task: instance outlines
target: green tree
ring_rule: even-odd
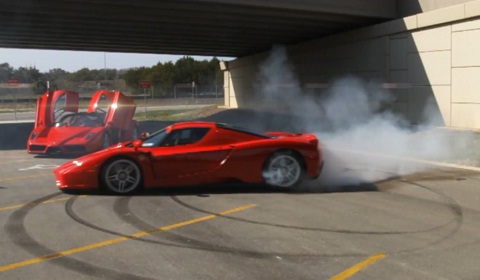
[[[155,91],[161,95],[164,96],[172,92],[174,84],[175,78],[175,65],[171,62],[166,62],[165,64],[159,63],[153,67],[150,73],[150,77],[148,77],[152,82],[155,87]]]
[[[187,83],[195,81],[199,82],[198,81],[198,75],[196,67],[196,63],[194,59],[191,57],[186,56],[176,61],[175,65],[175,69],[176,75],[175,83]]]
[[[13,71],[13,75],[14,77],[19,79],[23,83],[32,83],[38,80],[42,75],[39,70],[34,67],[21,67]]]
[[[137,89],[141,80],[145,79],[146,76],[149,71],[146,67],[140,67],[142,68],[137,68],[131,69],[127,71],[121,76],[125,81],[126,85],[132,88]]]
[[[8,79],[13,77],[13,68],[8,64],[10,63],[4,63],[0,64],[0,81],[3,82],[7,80]]]
[[[96,76],[95,78],[94,73],[87,68],[83,68],[79,70],[73,73],[72,73],[68,76],[68,80],[74,82],[82,82],[95,80]]]

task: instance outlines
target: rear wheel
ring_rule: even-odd
[[[133,161],[129,159],[125,158],[119,158],[110,161],[104,166],[101,173],[101,177],[102,185],[108,192],[116,194],[129,194],[133,193],[137,191],[141,188],[142,184],[142,174],[140,169],[138,165]]]
[[[263,178],[266,184],[283,189],[293,189],[299,185],[304,177],[304,171],[302,165],[302,161],[293,152],[289,151],[280,151],[282,152],[277,152],[270,156],[265,163],[263,170]]]

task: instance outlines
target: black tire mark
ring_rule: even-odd
[[[280,256],[291,261],[302,261],[308,259],[316,259],[320,258],[331,257],[333,255],[317,254],[288,254],[277,252],[270,252],[268,253],[241,249],[210,243],[173,233],[174,232],[163,232],[162,236],[175,243],[170,243],[166,246],[173,246],[181,248],[200,250],[212,252],[233,254],[251,258],[268,259],[272,259]],[[123,197],[118,199],[114,203],[114,211],[119,218],[126,223],[142,231],[147,231],[156,227],[144,221],[134,214],[130,209],[129,202],[132,197]],[[336,254],[332,257],[338,257],[368,256],[361,254]],[[167,245],[163,242],[154,242],[163,245]]]
[[[294,262],[302,262],[306,260],[311,260],[334,257],[367,257],[370,255],[361,253],[337,254],[287,254],[279,252],[267,252],[269,253],[241,249],[213,244],[178,235],[171,232],[164,231],[161,236],[173,241],[175,243],[139,238],[131,239],[134,241],[186,249],[232,254],[251,258],[264,259],[273,259],[279,256],[286,260]],[[147,231],[156,228],[156,227],[147,223],[136,216],[127,208],[131,197],[119,197],[114,203],[114,209],[117,216],[130,225],[142,231]],[[87,227],[103,232],[119,236],[126,236],[124,234],[106,229],[92,224],[78,216],[72,209],[72,205],[76,198],[68,200],[69,205],[68,215],[77,222]]]
[[[452,228],[450,233],[439,239],[433,242],[431,242],[421,247],[409,250],[404,250],[400,252],[394,253],[392,254],[402,254],[422,250],[441,243],[445,241],[451,237],[460,230],[463,224],[463,211],[461,206],[452,198],[446,195],[439,191],[434,190],[424,185],[413,182],[407,180],[403,180],[403,182],[422,188],[436,194],[441,197],[446,201],[447,208],[449,208],[455,218],[445,225],[454,223],[454,227]]]
[[[453,221],[449,221],[443,224],[433,227],[425,229],[420,230],[406,231],[361,231],[342,229],[334,229],[315,227],[310,227],[292,226],[283,224],[263,222],[257,221],[241,218],[229,216],[219,216],[222,218],[243,222],[260,225],[291,229],[300,230],[311,231],[328,232],[332,233],[353,234],[380,235],[394,235],[415,234],[428,232],[437,230],[449,225]],[[195,211],[207,214],[215,214],[215,213],[201,209],[197,207],[188,204],[184,202],[175,196],[170,197],[176,202],[181,205],[185,207]]]
[[[12,213],[8,218],[4,227],[7,234],[14,244],[36,257],[44,256],[58,253],[58,251],[53,250],[37,242],[28,232],[25,227],[25,219],[30,212],[39,204],[63,193],[62,192],[58,192],[33,201],[21,207]],[[57,258],[49,259],[48,262],[57,265],[66,269],[86,275],[103,279],[140,279],[151,280],[154,279],[135,275],[129,273],[121,272],[93,265],[73,258],[69,256],[64,256]]]
[[[400,232],[383,232],[375,231],[371,232],[365,231],[336,230],[317,228],[300,227],[261,222],[240,218],[229,216],[220,216],[218,217],[243,222],[255,224],[300,230],[306,230],[324,232],[356,234],[379,235],[413,234],[425,233],[445,228],[453,224],[455,225],[449,233],[444,237],[419,247],[389,252],[389,254],[401,255],[419,251],[441,243],[455,234],[461,227],[463,223],[463,212],[461,206],[452,198],[440,192],[423,185],[403,179],[401,181],[425,189],[443,198],[445,202],[444,205],[449,208],[454,217],[452,219],[441,225],[424,230]],[[170,196],[174,201],[185,207],[195,211],[207,214],[215,214],[215,213],[187,204],[175,196]],[[394,195],[400,195],[399,193]]]
[[[294,262],[331,257],[366,257],[369,255],[360,253],[338,254],[287,254],[279,252],[275,252],[267,253],[255,251],[244,250],[205,242],[169,232],[163,232],[161,236],[171,241],[173,243],[144,239],[137,239],[138,241],[151,243],[166,246],[222,253],[235,254],[252,258],[272,258],[280,256],[284,259]],[[439,239],[421,246],[409,249],[394,251],[388,254],[398,255],[414,253],[438,244],[448,239],[458,231],[463,222],[463,214],[462,209],[456,201],[440,192],[434,190],[428,187],[402,179],[402,181],[425,189],[442,197],[445,202],[444,204],[449,208],[454,216],[454,218],[442,225],[425,230],[405,232],[375,232],[371,233],[367,232],[359,232],[343,230],[324,230],[320,229],[320,231],[360,234],[370,234],[374,235],[385,234],[402,234],[425,233],[436,230],[455,224],[454,228],[445,236]],[[130,209],[129,204],[131,197],[121,197],[114,202],[114,210],[116,214],[121,220],[142,231],[150,230],[156,227],[137,217]],[[312,230],[312,228],[294,227],[265,223],[227,216],[220,216],[223,218],[263,225],[297,229],[300,230]],[[212,212],[194,207],[182,201],[175,196],[170,196],[174,201],[192,210],[207,214],[217,214]],[[82,224],[102,231],[107,232],[121,236],[125,236],[120,233],[116,233],[99,227],[82,220]]]

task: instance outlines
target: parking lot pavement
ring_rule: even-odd
[[[102,279],[380,279],[475,279],[480,273],[476,260],[480,257],[478,232],[480,225],[478,200],[480,173],[475,171],[437,167],[418,173],[372,182],[368,188],[352,185],[330,190],[320,183],[306,192],[276,192],[257,185],[229,185],[165,188],[146,191],[134,196],[112,196],[95,193],[68,195],[56,190],[52,169],[68,159],[39,158],[17,150],[3,150],[0,156],[0,219],[2,223],[0,238],[0,278],[5,279],[90,279],[94,277]]]

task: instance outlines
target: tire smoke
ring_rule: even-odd
[[[294,67],[289,63],[286,50],[282,47],[274,47],[271,54],[259,68],[257,91],[263,93],[253,100],[253,104],[263,104],[262,110],[272,110],[293,116],[286,121],[282,118],[283,123],[277,123],[274,127],[294,128],[300,132],[315,133],[321,142],[324,153],[325,167],[320,178],[308,186],[327,188],[331,190],[336,186],[361,185],[426,170],[432,167],[424,162],[412,160],[411,158],[441,161],[459,160],[459,155],[464,154],[473,137],[473,133],[463,133],[452,138],[453,133],[444,128],[437,127],[439,123],[443,123],[437,110],[432,110],[432,106],[426,106],[422,116],[423,124],[414,126],[402,115],[394,111],[391,106],[395,101],[395,96],[378,81],[368,81],[352,76],[343,77],[334,81],[320,93],[313,94],[304,91],[295,74]]]

